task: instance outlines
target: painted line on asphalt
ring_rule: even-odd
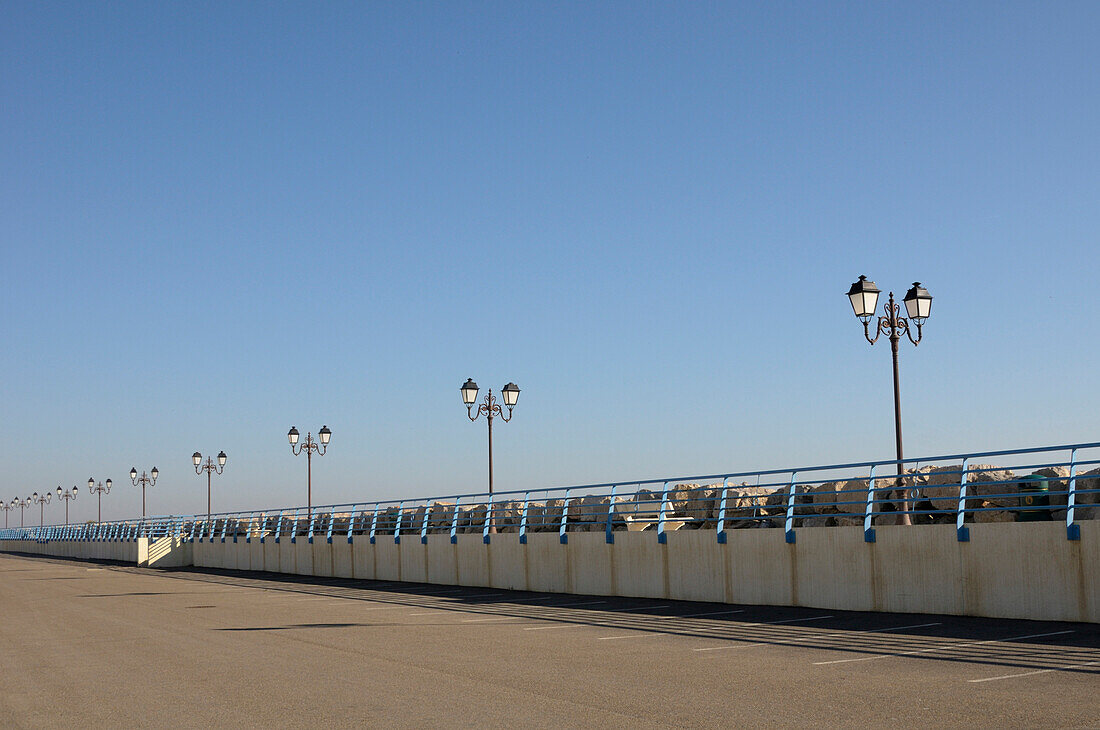
[[[978,683],[1031,676],[1044,673],[1069,670],[1092,666],[1100,665],[1100,661],[1094,661],[1085,663],[1038,670],[1014,674],[985,678],[967,680],[971,683]]]
[[[781,620],[766,622],[758,622],[739,625],[745,627],[785,624],[833,618],[833,615],[825,615],[811,617]],[[751,644],[742,644],[738,643],[715,647],[696,648],[692,650],[697,652],[708,651],[726,650],[738,648],[743,648],[764,645],[772,642],[760,642]],[[730,641],[739,641],[736,639],[730,639]],[[819,638],[815,636],[809,638]]]
[[[716,615],[726,615],[743,613],[744,609],[736,610],[712,612],[701,613],[666,617],[654,617],[657,618],[675,618],[679,619],[701,617]]]
[[[622,635],[602,637],[598,637],[598,640],[614,640],[647,637],[652,637],[663,636],[666,634],[660,633],[655,633],[643,631],[640,630],[638,633],[627,635]]]
[[[856,630],[841,634],[813,635],[805,637],[794,638],[787,640],[791,642],[808,641],[818,639],[843,638],[851,634],[878,633],[935,626],[941,625],[941,621],[923,624],[909,625],[896,627]],[[708,651],[737,648],[747,648],[774,644],[776,642],[758,642],[749,644],[738,644],[720,647],[711,647],[694,649],[693,651]]]
[[[506,620],[514,620],[527,618],[522,616],[502,616],[504,617],[499,617],[475,619],[468,619],[462,621],[465,623],[482,622],[486,622]]]
[[[575,624],[563,624],[557,625],[523,628],[527,631],[558,629],[581,628],[581,625]]]
[[[587,602],[574,603],[562,604],[557,604],[550,606],[545,607],[547,608],[560,608],[573,607],[606,604],[608,601],[589,601]]]
[[[647,606],[624,609],[613,609],[613,613],[621,613],[660,609],[669,608],[671,605],[660,605],[658,606]],[[673,617],[660,617],[663,618],[675,618]]]
[[[913,655],[958,648],[1002,642],[1069,634],[1074,633],[1073,630],[1060,631],[1003,638],[932,647],[924,649],[865,657],[853,658],[820,662],[814,662],[813,665],[827,665],[865,661]]]
[[[539,596],[541,597],[536,597],[524,599],[518,599],[509,602],[511,603],[520,603],[541,601],[548,600],[555,598],[554,596]]]

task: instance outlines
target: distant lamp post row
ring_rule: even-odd
[[[70,490],[63,490],[61,486],[57,486],[56,492],[59,500],[64,500],[65,504],[65,523],[67,526],[69,522],[68,509],[70,501],[76,499],[78,490],[77,486],[73,486]]]
[[[318,433],[319,443],[313,440],[312,434],[307,432],[307,440],[299,445],[300,435],[296,427],[292,426],[288,434],[288,439],[292,452],[296,456],[304,452],[307,456],[307,508],[311,515],[311,462],[313,453],[317,452],[320,457],[326,453],[331,437],[331,430],[324,424]]]
[[[205,471],[208,477],[208,521],[211,513],[211,479],[213,474],[222,475],[227,458],[225,451],[220,451],[217,456],[217,464],[208,456],[205,465],[202,461],[202,454],[197,451],[192,454],[193,464],[195,468],[196,474],[200,475]]]
[[[908,318],[900,316],[900,307],[895,301],[893,292],[889,292],[889,299],[884,308],[884,316],[880,316],[877,321],[876,334],[872,337],[869,331],[869,324],[874,316],[881,291],[862,274],[850,288],[848,295],[855,315],[863,323],[866,340],[873,346],[883,333],[889,337],[892,352],[896,455],[898,462],[896,487],[902,491],[900,524],[911,525],[909,496],[903,487],[902,479],[904,472],[900,401],[900,392],[898,359],[899,343],[903,334],[916,346],[922,340],[922,325],[929,318],[932,296],[916,281],[903,298]],[[914,338],[910,321],[916,325],[916,337]]]
[[[43,495],[39,495],[36,491],[32,496],[33,503],[39,504],[40,508],[40,526],[44,526],[44,505],[50,502],[52,495],[49,491]]]
[[[470,377],[460,388],[463,401],[467,407],[469,420],[476,421],[482,414],[486,417],[488,428],[488,492],[491,497],[493,493],[493,419],[498,416],[505,422],[510,422],[513,409],[518,401],[520,390],[513,382],[507,383],[501,390],[501,394],[508,411],[506,417],[490,388],[482,403],[477,405],[475,412],[474,405],[478,397],[479,387]],[[495,532],[495,518],[491,518],[490,523],[490,532]]]
[[[90,494],[97,494],[98,498],[98,511],[97,522],[102,522],[101,504],[102,500],[102,495],[110,492],[112,485],[112,480],[108,478],[105,482],[96,483],[92,477],[89,477],[87,484],[88,488]]]
[[[154,466],[148,476],[143,470],[139,478],[135,467],[130,470],[130,477],[134,486],[142,485],[142,519],[144,520],[146,513],[146,498],[145,494],[147,486],[154,486],[158,477],[159,473],[158,469]]]

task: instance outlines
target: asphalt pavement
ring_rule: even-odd
[[[285,727],[315,725],[342,727],[522,726],[547,727],[727,727],[758,725],[773,727],[1100,727],[1100,625],[926,615],[857,613],[807,608],[749,606],[602,597],[187,569],[164,571],[122,565],[0,554],[0,727]]]

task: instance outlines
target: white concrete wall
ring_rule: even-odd
[[[150,545],[148,540],[125,543],[1,542],[0,550],[125,561],[166,567],[193,564],[200,567],[489,587],[537,591],[753,604],[804,606],[843,610],[960,614],[1012,618],[1100,622],[1100,521],[1081,522],[1081,540],[1066,541],[1064,524],[1053,522],[972,524],[969,542],[957,542],[954,525],[876,527],[877,543],[865,543],[861,527],[799,528],[795,544],[785,543],[783,530],[730,530],[726,545],[718,544],[712,531],[670,532],[663,546],[651,532],[615,532],[615,544],[606,544],[604,533],[570,533],[564,546],[555,533],[532,533],[524,546],[515,534],[496,534],[487,546],[480,535],[459,535],[454,545],[447,535],[429,535],[425,545],[415,536],[403,536],[400,545],[381,535],[373,546],[365,536],[348,545],[346,538],[273,541],[186,542],[166,538]]]

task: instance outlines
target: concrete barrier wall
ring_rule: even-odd
[[[134,561],[159,566],[177,565],[363,579],[421,582],[552,592],[754,604],[803,606],[844,610],[956,614],[1011,618],[1100,622],[1100,521],[1081,523],[1081,540],[1066,541],[1064,524],[1053,522],[970,524],[970,542],[958,542],[953,525],[876,527],[877,543],[865,543],[860,527],[807,528],[798,530],[796,544],[786,544],[782,530],[737,530],[729,532],[726,545],[718,544],[712,531],[672,531],[663,546],[652,532],[615,532],[613,544],[608,544],[603,533],[570,533],[564,546],[556,534],[532,533],[524,546],[515,534],[496,534],[487,546],[480,535],[458,535],[454,545],[447,535],[429,535],[425,545],[415,536],[403,536],[399,545],[390,537],[379,537],[373,546],[364,536],[349,545],[345,539],[298,541],[183,542],[166,538],[156,543],[61,543],[7,542],[0,549],[90,558]]]

